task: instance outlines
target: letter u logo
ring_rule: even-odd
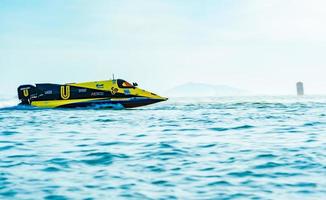
[[[23,91],[23,95],[26,97],[30,96],[29,95],[29,93],[28,89],[24,89]]]
[[[61,98],[65,100],[66,100],[70,98],[70,86],[61,86]]]

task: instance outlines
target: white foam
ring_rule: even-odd
[[[18,105],[19,103],[18,99],[14,98],[7,99],[3,98],[0,98],[0,108],[10,107]]]

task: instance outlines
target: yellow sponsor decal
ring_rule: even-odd
[[[66,100],[70,98],[70,86],[61,86],[61,98],[65,100]]]
[[[118,92],[118,89],[114,87],[112,87],[111,90],[111,94],[114,95]]]

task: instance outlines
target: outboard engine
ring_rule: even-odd
[[[37,88],[35,86],[31,85],[22,85],[18,87],[18,97],[21,102],[21,104],[26,105],[30,105],[31,103],[31,99],[36,98],[37,96]]]

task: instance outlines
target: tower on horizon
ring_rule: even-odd
[[[297,95],[299,96],[303,96],[304,94],[304,89],[303,82],[297,82],[296,86],[297,90]]]

